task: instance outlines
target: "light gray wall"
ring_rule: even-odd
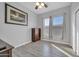
[[[73,46],[73,50],[78,52],[77,53],[79,56],[79,18],[78,20],[79,16],[77,19],[75,19],[75,13],[77,10],[78,8],[79,10],[79,2],[74,2],[72,4],[71,11],[72,13],[71,14],[72,24],[71,22],[72,28],[71,27],[72,31],[71,29],[72,32],[71,33],[73,41],[72,42]],[[77,34],[78,32],[78,40],[76,40],[77,36],[76,38],[75,33]],[[76,24],[78,26],[75,26],[75,20],[77,21]],[[77,27],[77,33],[75,32],[76,28],[74,27]],[[75,42],[76,42],[76,43],[75,44]],[[75,45],[76,44],[78,45]]]
[[[27,43],[31,41],[31,29],[32,27],[36,27],[37,22],[36,24],[37,20],[36,22],[37,19],[37,15],[36,15],[32,12],[30,11],[25,7],[21,5],[17,2],[10,3],[12,2],[8,3],[9,4],[27,13],[28,13],[28,26],[15,25],[11,24],[6,24],[4,23],[5,19],[5,6],[3,2],[0,2],[0,39],[4,40],[5,41],[15,47],[17,47],[21,45],[22,44]]]
[[[65,22],[64,27],[65,25],[64,31],[64,33],[63,36],[64,34],[63,38],[64,42],[69,43],[69,45],[72,45],[71,42],[70,30],[71,26],[70,23],[71,25],[71,19],[70,21],[71,17],[71,6],[67,6],[67,7],[60,8],[56,10],[52,11],[42,14],[38,15],[38,25],[42,30],[43,31],[43,19],[48,17],[51,16],[60,15],[64,15],[65,13],[65,19],[64,20]],[[43,32],[41,33],[43,34]]]

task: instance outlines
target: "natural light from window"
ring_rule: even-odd
[[[62,25],[63,23],[63,18],[64,20],[63,16],[55,16],[53,19],[53,26]]]
[[[49,26],[49,18],[45,18],[47,19],[44,19],[44,24],[45,26]]]

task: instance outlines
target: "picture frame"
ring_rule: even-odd
[[[25,12],[17,8],[10,5],[6,3],[5,4],[5,23],[9,24],[22,25],[27,26],[28,24],[28,14]]]

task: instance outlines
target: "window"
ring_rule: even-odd
[[[64,20],[63,16],[55,16],[53,19],[53,26],[62,25],[63,23],[63,18]]]
[[[45,39],[49,39],[49,28],[50,22],[50,18],[45,18],[43,21],[43,38]]]
[[[49,18],[45,18],[47,19],[44,19],[44,26],[49,26]]]

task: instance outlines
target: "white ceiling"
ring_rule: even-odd
[[[51,11],[52,10],[53,10],[63,7],[67,6],[71,4],[70,2],[44,2],[49,6],[46,8],[44,8],[36,10],[35,7],[35,2],[18,2],[21,4],[36,14],[40,14]]]

